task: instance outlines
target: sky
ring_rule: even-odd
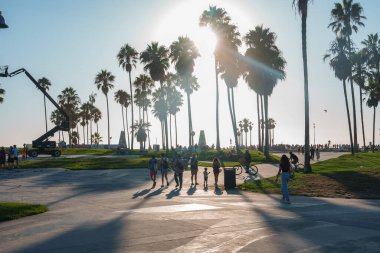
[[[99,0],[34,0],[1,0],[0,10],[9,28],[0,30],[0,66],[8,64],[10,72],[25,67],[35,79],[46,77],[53,83],[48,92],[55,100],[63,89],[70,86],[77,90],[82,102],[88,101],[88,96],[93,92],[97,93],[95,105],[102,110],[103,118],[99,124],[99,131],[103,138],[103,142],[107,144],[106,98],[94,85],[95,75],[104,68],[115,75],[114,89],[109,93],[111,142],[117,145],[122,127],[121,107],[113,99],[114,92],[120,89],[129,90],[128,74],[119,67],[116,56],[121,47],[127,43],[141,53],[154,40],[167,47],[180,36],[187,36],[194,41],[202,56],[196,60],[194,73],[201,88],[191,95],[191,103],[196,143],[201,130],[205,130],[207,145],[216,144],[215,101],[215,81],[213,51],[216,36],[208,29],[199,27],[199,16],[211,5],[226,9],[233,23],[238,26],[240,34],[244,35],[258,25],[270,28],[277,36],[276,44],[282,52],[287,64],[285,69],[286,79],[278,83],[269,99],[269,116],[275,120],[274,144],[302,144],[304,140],[304,110],[303,75],[301,43],[301,19],[292,7],[292,0],[143,0],[136,1],[118,0],[109,1]],[[335,35],[327,26],[331,22],[330,13],[336,0],[320,0],[312,2],[309,8],[307,23],[307,42],[309,74],[310,118],[310,143],[324,144],[330,140],[332,144],[350,143],[342,83],[334,77],[334,72],[322,59]],[[0,106],[0,145],[30,143],[45,132],[43,95],[24,74],[9,78],[0,78],[0,84],[6,91],[4,101]],[[253,121],[252,144],[257,144],[257,123],[256,94],[240,78],[235,92],[237,121],[247,118]],[[378,33],[380,1],[370,0],[360,0],[364,11],[365,25],[352,37],[358,48],[369,33]],[[219,78],[220,100],[220,138],[222,147],[229,147],[233,134],[228,107],[225,82]],[[188,130],[187,107],[185,102],[177,117],[179,145],[188,145]],[[364,106],[365,135],[367,144],[372,140],[373,110]],[[161,143],[160,122],[150,114],[151,128],[151,144]],[[357,114],[358,140],[362,146],[363,140],[361,130],[359,104],[359,88],[355,86]],[[132,73],[132,80],[143,72],[143,66],[139,63]],[[377,116],[375,144],[380,142],[380,120]],[[47,101],[48,119],[54,106]],[[239,51],[243,54],[247,48],[243,45]],[[48,127],[52,129],[53,125],[49,120]],[[51,139],[58,140],[58,133]],[[135,119],[138,112],[135,108]],[[172,65],[170,71],[175,71]]]

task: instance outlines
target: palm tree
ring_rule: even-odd
[[[102,137],[100,136],[99,132],[95,132],[92,136],[91,134],[91,142],[92,142],[96,144],[98,146],[101,141],[102,141]]]
[[[218,39],[217,45],[219,44],[220,36],[223,30],[222,28],[225,24],[229,24],[230,20],[231,20],[227,13],[224,9],[213,6],[209,6],[209,10],[204,10],[200,18],[199,23],[200,26],[209,26],[217,36],[217,41]],[[216,57],[221,54],[218,52],[224,49],[216,47],[214,54],[215,56],[215,66],[216,88],[216,133],[217,137],[216,144],[216,149],[220,151],[219,123],[219,92],[218,79],[219,69],[218,71],[219,59]]]
[[[93,135],[92,130],[92,123],[94,119],[93,110],[95,108],[94,104],[96,100],[96,96],[97,94],[93,92],[89,95],[89,101],[91,104],[92,105],[90,113],[90,136],[92,136]],[[92,141],[92,137],[91,140],[91,148],[93,143]]]
[[[100,132],[98,130],[98,123],[100,120],[101,118],[102,120],[102,114],[100,110],[98,108],[94,107],[91,113],[92,113],[92,115],[94,122],[97,126],[96,132]]]
[[[252,137],[251,133],[253,128],[253,122],[249,122],[249,126],[247,127],[249,127],[250,137],[250,146],[252,146]]]
[[[369,79],[369,83],[368,87],[369,95],[367,101],[367,106],[369,107],[373,107],[373,130],[372,147],[372,151],[374,151],[375,141],[375,127],[376,113],[376,109],[380,100],[380,81],[379,83],[380,78],[379,74],[375,73],[376,74],[371,75]]]
[[[194,71],[195,60],[200,56],[199,52],[195,45],[193,41],[187,37],[179,36],[177,41],[174,41],[170,46],[170,54],[171,62],[175,64],[175,68],[178,74],[183,81],[183,88],[186,93],[187,97],[188,112],[189,130],[189,147],[194,145],[191,133],[193,132],[192,123],[191,105],[190,98],[190,94],[194,91],[193,87],[190,82],[190,80]]]
[[[268,121],[268,127],[270,131],[271,129],[270,138],[270,144],[271,146],[274,145],[274,128],[276,127],[276,123],[274,119],[273,118],[269,118]]]
[[[80,108],[81,110],[81,114],[82,122],[84,122],[84,125],[87,126],[87,145],[89,142],[89,129],[88,129],[91,118],[91,110],[93,105],[89,102],[85,102],[87,103],[83,103]],[[83,135],[84,142],[85,144],[85,138],[86,140],[84,133]]]
[[[101,70],[96,76],[95,81],[97,88],[99,91],[101,89],[106,98],[107,108],[108,129],[108,149],[110,145],[110,132],[109,113],[108,93],[108,91],[113,89],[114,85],[113,84],[115,77],[109,71],[105,70]]]
[[[76,131],[72,131],[70,134],[70,138],[72,141],[74,145],[78,145],[79,143],[79,133]]]
[[[152,111],[154,116],[159,119],[161,123],[161,127],[162,143],[163,149],[168,149],[168,142],[165,142],[165,138],[167,141],[167,136],[168,132],[165,131],[166,129],[164,125],[165,124],[165,120],[167,120],[168,107],[167,98],[167,93],[165,89],[165,87],[161,87],[154,91],[152,95],[153,103],[153,109]]]
[[[243,118],[242,123],[242,128],[245,133],[245,145],[246,149],[248,147],[247,142],[247,137],[249,129],[250,121],[249,119],[245,118]]]
[[[181,93],[174,87],[170,90],[169,94],[170,94],[168,101],[168,110],[169,114],[174,116],[175,126],[175,140],[176,147],[178,146],[177,135],[177,117],[176,119],[177,114],[180,110],[180,109],[183,104],[183,97]]]
[[[145,143],[147,138],[146,127],[147,129],[146,123],[144,123],[140,120],[135,122],[132,127],[134,129],[136,138],[137,140],[140,144],[140,151],[142,151],[144,150],[144,146],[143,143]]]
[[[63,90],[62,91],[60,95],[58,95],[58,101],[59,105],[63,108],[68,116],[69,120],[69,144],[71,147],[71,142],[70,133],[71,129],[75,128],[77,124],[78,118],[79,108],[78,108],[81,101],[77,92],[74,88],[70,87],[68,87]]]
[[[351,59],[353,66],[353,75],[352,73],[353,81],[359,86],[360,92],[360,106],[361,118],[362,130],[363,142],[363,146],[366,147],[365,133],[364,128],[363,107],[363,97],[365,86],[366,79],[369,74],[368,70],[367,69],[367,65],[368,59],[365,50],[361,50],[357,52],[354,52],[351,58]]]
[[[334,71],[337,78],[343,82],[343,86],[345,99],[346,109],[348,122],[350,139],[351,149],[351,153],[354,154],[353,140],[352,137],[351,121],[349,108],[348,103],[346,87],[346,79],[350,77],[351,71],[351,65],[350,61],[348,57],[349,54],[345,38],[341,38],[337,37],[336,40],[331,43],[331,47],[328,51],[329,53],[325,55],[323,59],[324,61],[329,58],[331,58],[329,63],[331,67]]]
[[[364,26],[364,24],[360,21],[366,17],[362,16],[363,9],[359,3],[352,4],[353,0],[343,0],[342,4],[336,2],[334,7],[331,11],[331,18],[333,21],[329,25],[336,34],[341,37],[344,38],[348,49],[349,55],[351,55],[352,45],[351,39],[350,38],[353,30],[356,34],[358,30],[358,26]],[[352,75],[352,68],[350,68],[350,77],[351,91],[353,112],[354,140],[354,151],[358,152],[357,137],[357,130],[356,113],[355,98],[353,82]]]
[[[57,109],[54,109],[56,110],[52,111],[50,118],[50,120],[55,126],[59,126],[63,124],[62,123],[64,119],[64,117],[61,112]],[[58,134],[59,132],[59,143],[61,140],[61,133],[59,130]]]
[[[286,62],[277,46],[275,45],[276,35],[267,28],[263,28],[263,26],[256,26],[254,30],[250,30],[244,38],[245,42],[248,47],[245,54],[245,60],[247,63],[247,72],[245,76],[245,79],[251,89],[252,89],[257,93],[264,96],[265,124],[265,144],[264,153],[267,159],[269,158],[268,120],[268,96],[270,96],[279,79],[281,80],[285,79],[285,74],[284,70]]]
[[[5,93],[5,90],[1,88],[0,89],[0,103],[3,103],[4,99],[4,97],[3,97]]]
[[[144,71],[149,72],[151,78],[155,81],[160,81],[160,87],[162,88],[165,77],[165,73],[169,67],[169,57],[168,59],[169,50],[165,46],[161,46],[156,42],[152,42],[140,55],[140,60],[144,65]],[[168,130],[167,113],[166,109],[166,114],[164,120],[165,133],[166,139],[164,147],[168,148]],[[166,98],[165,94],[162,98]],[[160,101],[163,102],[166,104],[166,101]],[[164,90],[160,91],[164,93]]]
[[[123,69],[128,72],[129,76],[130,89],[131,103],[131,116],[132,122],[134,122],[134,118],[133,99],[133,93],[132,86],[131,73],[132,67],[136,68],[136,64],[138,59],[138,53],[134,48],[127,44],[125,44],[120,50],[117,56],[119,64],[120,67],[121,65]],[[134,131],[132,128],[131,137],[131,150],[133,150],[134,146]]]
[[[374,69],[377,73],[380,73],[380,39],[377,33],[376,34],[372,34],[368,35],[367,39],[361,43],[365,46],[364,51],[365,53],[368,57],[368,63],[370,67]]]
[[[115,94],[114,97],[116,102],[120,104],[122,109],[122,118],[123,128],[125,135],[125,143],[127,143],[126,138],[126,134],[127,136],[128,132],[127,133],[125,128],[124,113],[124,109],[125,105],[130,103],[131,97],[126,91],[122,90],[118,90]]]
[[[293,7],[298,11],[301,16],[301,24],[302,46],[303,63],[304,79],[304,92],[305,114],[305,142],[304,170],[308,173],[312,171],[310,163],[310,138],[309,115],[309,103],[308,80],[308,76],[307,53],[307,47],[306,32],[307,28],[306,24],[308,11],[308,5],[312,0],[293,0]]]
[[[49,86],[51,86],[51,82],[46,78],[44,77],[42,78],[37,81],[40,86],[46,91],[50,90],[49,89]],[[45,120],[46,132],[48,131],[47,124],[47,120],[46,103],[46,97],[44,94],[44,106],[45,116]]]

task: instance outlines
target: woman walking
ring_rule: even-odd
[[[278,178],[281,173],[281,185],[282,195],[283,195],[282,199],[285,203],[290,204],[289,194],[288,189],[288,182],[290,178],[290,163],[288,158],[286,155],[282,155],[280,162],[279,169],[276,179],[276,183],[278,180]]]
[[[212,163],[213,170],[215,181],[215,188],[218,188],[218,180],[219,172],[221,165],[221,164],[218,158],[215,157],[213,160],[213,165]]]

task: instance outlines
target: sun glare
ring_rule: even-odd
[[[194,38],[192,38],[201,55],[205,57],[212,55],[213,55],[216,46],[217,40],[216,36],[212,30],[205,28],[200,28],[197,33],[194,34]]]

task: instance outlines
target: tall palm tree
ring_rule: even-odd
[[[102,114],[100,110],[96,107],[94,107],[92,111],[93,118],[94,122],[95,123],[97,127],[96,131],[97,133],[99,132],[98,127],[98,123],[100,120],[101,118],[102,120]]]
[[[301,16],[301,28],[302,44],[302,48],[304,79],[304,94],[305,116],[305,139],[304,144],[305,142],[304,170],[308,173],[312,171],[310,163],[310,138],[309,115],[309,102],[308,79],[308,75],[307,52],[307,47],[306,32],[307,28],[306,24],[308,11],[308,5],[312,0],[293,0],[293,7],[298,11]]]
[[[162,89],[165,76],[166,71],[169,67],[169,50],[165,46],[161,46],[156,42],[152,42],[140,55],[140,60],[144,65],[144,71],[149,72],[151,78],[155,81],[160,82],[160,86]],[[165,145],[164,147],[168,148],[168,130],[167,113],[167,109],[164,121],[165,135]],[[166,98],[165,94],[162,98]],[[160,101],[162,102],[167,103],[166,101]],[[161,90],[162,93],[165,90]]]
[[[273,118],[269,118],[268,121],[268,127],[270,130],[271,131],[270,136],[270,141],[271,145],[270,143],[271,146],[274,145],[274,130],[276,126],[276,122]]]
[[[75,128],[77,124],[77,122],[79,118],[78,116],[79,108],[81,101],[77,92],[74,88],[70,87],[68,87],[63,90],[62,91],[60,95],[58,95],[58,101],[59,105],[63,108],[68,116],[69,120],[69,137],[71,136],[70,131],[71,133],[71,129]],[[71,138],[69,138],[69,144],[71,147]]]
[[[59,126],[63,124],[62,123],[64,119],[64,117],[61,112],[57,109],[53,110],[55,111],[52,111],[50,118],[50,120],[55,126]],[[57,132],[59,133],[59,142],[61,142],[61,131]],[[63,136],[63,133],[62,134]]]
[[[118,90],[115,94],[114,97],[116,102],[120,104],[122,109],[122,114],[123,128],[125,135],[125,143],[127,143],[126,138],[126,136],[130,133],[126,132],[125,126],[124,113],[124,108],[126,104],[130,103],[131,97],[126,91],[122,90]]]
[[[92,106],[91,108],[90,115],[90,136],[94,135],[93,134],[92,129],[92,123],[94,119],[93,109],[95,108],[94,104],[96,100],[96,96],[97,94],[93,92],[89,95],[89,101]],[[93,144],[92,140],[93,140],[91,137],[91,148],[92,146],[92,142]]]
[[[168,110],[169,114],[174,116],[175,126],[175,141],[176,147],[178,146],[177,135],[177,117],[176,119],[177,114],[180,110],[180,109],[183,104],[183,97],[181,93],[174,87],[173,87],[170,92],[170,95],[168,101]]]
[[[97,89],[102,91],[106,98],[107,108],[108,129],[108,149],[110,145],[110,132],[109,113],[109,109],[108,94],[109,90],[112,90],[114,86],[113,83],[115,79],[115,76],[112,75],[112,73],[106,70],[102,70],[96,75],[95,79],[95,83],[97,87]]]
[[[224,49],[218,47],[219,42],[220,38],[223,33],[223,29],[222,28],[225,24],[229,24],[231,19],[230,18],[225,10],[221,8],[217,8],[216,6],[209,6],[209,10],[204,10],[201,16],[200,15],[199,25],[205,27],[207,26],[210,27],[217,37],[217,46],[214,53],[215,57],[214,61],[215,65],[216,89],[216,133],[217,137],[216,144],[216,150],[220,150],[219,122],[219,92],[218,79],[219,71],[218,67],[219,63],[218,55],[220,55],[220,51]]]
[[[146,142],[147,136],[146,130],[147,128],[146,124],[148,123],[144,123],[141,121],[136,121],[133,125],[133,126],[137,141],[140,143],[140,151],[143,151],[144,149],[144,145],[142,145]]]
[[[365,46],[364,51],[365,53],[368,57],[368,63],[370,67],[374,69],[377,73],[380,73],[380,39],[377,33],[375,34],[369,34],[366,40],[362,41],[362,44]]]
[[[372,74],[374,75],[370,75],[368,88],[369,94],[367,101],[367,106],[369,107],[373,107],[373,130],[372,147],[372,151],[374,151],[375,141],[375,131],[376,113],[376,109],[380,100],[380,84],[379,79],[380,81],[380,76],[376,73]]]
[[[190,80],[194,71],[195,60],[200,56],[199,52],[195,45],[193,41],[187,37],[179,36],[177,41],[174,41],[170,46],[170,54],[171,62],[175,64],[175,68],[178,74],[182,79],[184,84],[183,86],[187,96],[188,114],[189,132],[189,146],[194,146],[192,135],[193,128],[192,125],[192,119],[191,108],[190,95],[194,90],[190,82]]]
[[[246,149],[248,147],[247,142],[247,138],[250,124],[250,120],[246,118],[243,118],[242,123],[242,128],[245,134],[245,145]]]
[[[365,87],[365,83],[369,73],[367,69],[367,64],[368,60],[366,51],[365,50],[361,50],[357,52],[354,52],[351,58],[351,59],[353,66],[353,75],[352,73],[353,81],[359,86],[360,102],[361,122],[362,126],[363,146],[366,147],[365,133],[364,128],[363,107],[363,96]]]
[[[87,128],[87,145],[89,142],[89,129],[88,129],[91,118],[91,113],[92,107],[93,105],[89,102],[85,102],[87,103],[83,103],[80,108],[81,112],[81,116],[82,120]],[[86,140],[85,135],[83,135],[83,139]],[[84,142],[85,144],[85,141]]]
[[[3,103],[4,99],[4,97],[3,97],[5,93],[5,90],[1,88],[0,89],[0,103]]]
[[[102,141],[102,137],[100,136],[99,132],[95,132],[91,137],[92,141],[91,139],[91,142],[96,144],[98,146],[101,141]]]
[[[335,3],[334,7],[331,11],[331,18],[333,21],[329,25],[332,29],[337,35],[346,39],[345,41],[348,49],[349,55],[351,55],[352,45],[351,39],[352,31],[357,32],[358,30],[358,26],[364,26],[364,24],[361,20],[366,18],[362,15],[363,9],[359,3],[353,3],[353,0],[343,0],[342,3]],[[352,96],[353,118],[353,123],[354,131],[353,130],[354,137],[354,151],[357,152],[358,151],[357,134],[356,110],[355,101],[355,96],[352,75],[350,72],[351,96]]]
[[[257,93],[264,96],[265,126],[265,144],[264,153],[267,159],[269,156],[268,122],[268,98],[272,93],[274,88],[279,80],[285,79],[285,74],[284,70],[286,63],[285,59],[282,56],[281,52],[275,44],[276,38],[276,34],[268,29],[270,28],[263,28],[263,26],[256,26],[254,30],[250,30],[244,38],[247,48],[245,55],[247,64],[247,72],[245,76],[245,79],[251,89],[252,89]]]
[[[42,78],[37,81],[40,86],[46,91],[48,91],[50,86],[51,86],[51,82],[46,78],[44,77]],[[46,97],[44,94],[44,106],[45,116],[45,120],[46,132],[48,131],[47,124],[47,120],[46,103]]]
[[[247,127],[249,127],[250,137],[250,146],[252,146],[252,137],[251,133],[253,128],[253,122],[249,122],[249,126]]]
[[[117,56],[118,61],[120,66],[122,66],[123,69],[128,72],[129,76],[130,89],[131,103],[131,119],[133,123],[134,121],[134,115],[133,100],[133,96],[132,83],[131,74],[132,68],[136,68],[136,64],[138,59],[138,53],[134,48],[127,44],[125,44],[120,50]],[[134,131],[132,128],[131,137],[131,150],[133,150],[134,146]]]
[[[333,69],[337,78],[343,82],[344,95],[345,99],[346,109],[348,122],[350,139],[351,149],[351,153],[354,154],[354,149],[353,144],[351,122],[350,113],[348,103],[346,87],[346,81],[349,77],[351,73],[351,64],[349,58],[349,53],[346,42],[345,38],[337,37],[336,40],[331,43],[331,47],[328,51],[329,53],[324,56],[323,60],[330,59],[329,63],[331,68]]]
[[[167,120],[168,106],[168,104],[166,100],[166,94],[165,87],[161,87],[154,91],[152,95],[153,101],[153,109],[152,111],[154,116],[159,119],[161,123],[161,127],[162,143],[163,149],[165,149],[169,146],[167,146],[168,142],[165,142],[165,139],[167,139],[167,131],[165,134],[165,128],[164,123],[165,125],[165,120]]]

